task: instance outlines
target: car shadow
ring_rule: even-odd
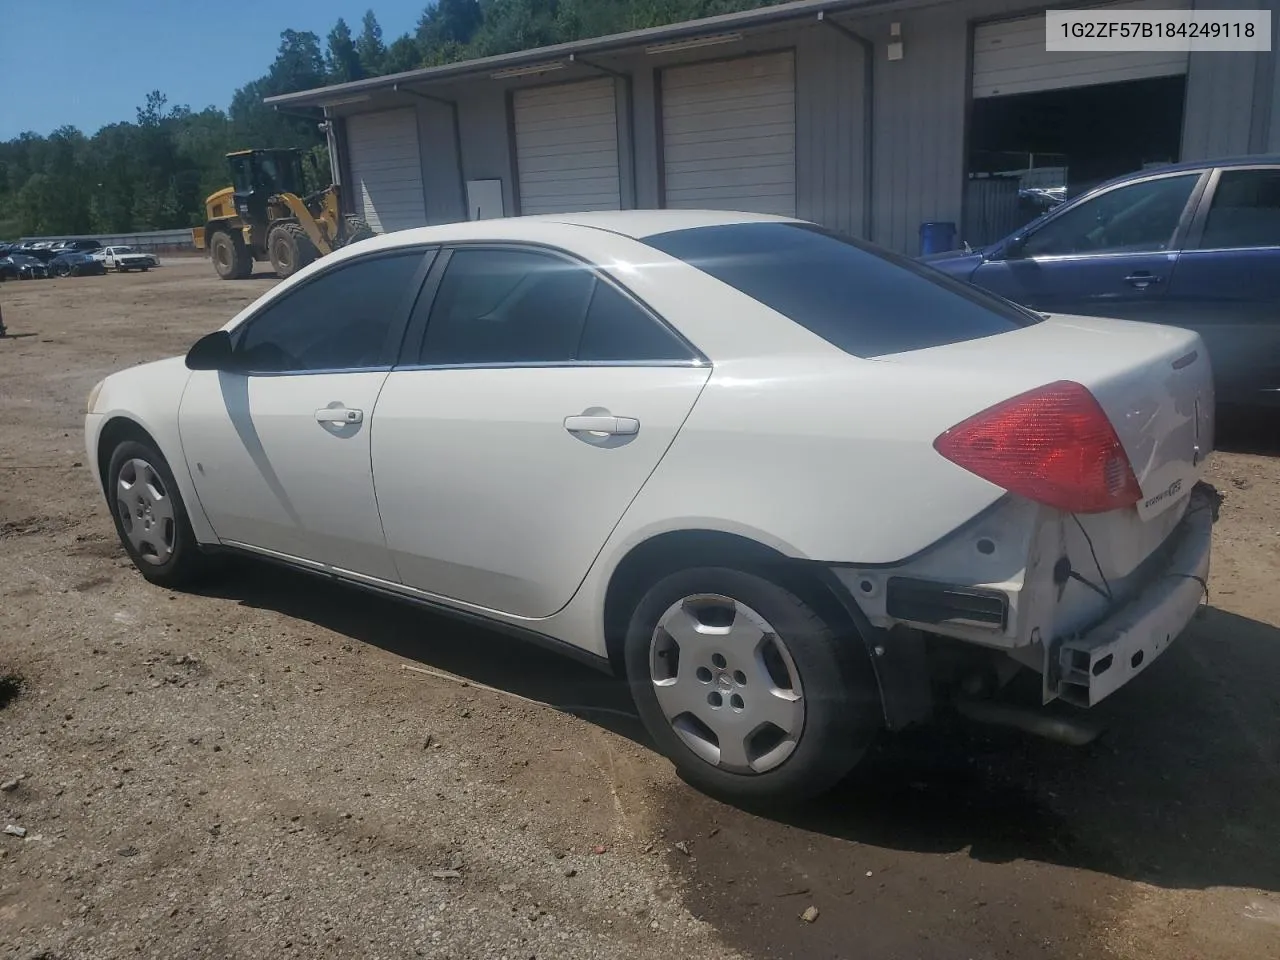
[[[1208,606],[1170,650],[1119,693],[1088,713],[1106,732],[1089,747],[1075,748],[945,715],[929,727],[884,737],[854,773],[819,800],[765,813],[729,807],[681,785],[662,797],[665,818],[689,836],[736,836],[740,855],[752,858],[762,878],[799,844],[811,849],[814,834],[845,842],[830,848],[833,872],[846,861],[850,844],[892,853],[963,855],[980,862],[1038,861],[1176,889],[1234,886],[1280,891],[1280,690],[1280,629]],[[622,681],[514,637],[339,584],[318,591],[313,577],[273,565],[248,561],[205,593],[288,615],[473,682],[541,701],[652,749]],[[811,854],[809,872],[820,877],[824,853]],[[702,867],[703,882],[715,874]]]
[[[233,565],[217,582],[199,591],[206,595],[231,599],[249,607],[273,610],[458,677],[545,703],[554,708],[581,717],[635,742],[650,745],[623,681],[570,658],[542,648],[523,639],[429,610],[421,606],[330,581],[324,590],[316,590],[316,577],[271,563],[246,558]]]
[[[1233,410],[1221,409],[1218,413],[1215,429],[1215,445],[1217,449],[1228,452],[1263,455],[1280,455],[1280,431],[1277,427],[1277,415],[1275,411],[1257,410]]]
[[[1280,674],[1280,629],[1214,608],[1206,608],[1169,652],[1123,690],[1088,713],[1105,727],[1102,737],[1084,749],[1063,746],[1009,730],[981,726],[954,717],[883,740],[851,776],[825,797],[768,818],[777,828],[824,835],[883,850],[966,856],[984,862],[1038,861],[1176,889],[1240,886],[1280,892],[1280,697],[1272,680]],[[725,817],[704,804],[704,816]]]

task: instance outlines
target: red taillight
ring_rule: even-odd
[[[1044,504],[1072,513],[1098,513],[1129,506],[1140,500],[1141,492],[1129,460],[1109,419],[1088,389],[1076,382],[1059,381],[1014,397],[978,413],[942,434],[934,442],[935,449],[950,461],[1004,489]]]

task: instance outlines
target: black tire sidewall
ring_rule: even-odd
[[[847,774],[863,755],[881,728],[882,710],[874,673],[863,640],[851,623],[821,615],[791,591],[763,575],[724,567],[699,567],[672,573],[653,585],[634,610],[625,639],[624,656],[629,683],[640,717],[661,751],[674,762],[681,776],[700,790],[733,802],[764,805],[806,799],[825,791]],[[695,755],[673,730],[659,704],[651,682],[650,642],[660,616],[672,605],[684,597],[699,594],[722,594],[750,606],[778,632],[799,671],[805,699],[805,726],[795,751],[779,767],[762,774],[737,774],[715,768]]]
[[[178,586],[189,582],[200,573],[205,565],[205,557],[200,551],[186,511],[182,496],[169,465],[163,456],[149,444],[135,440],[128,440],[119,444],[112,453],[106,480],[107,501],[120,542],[134,564],[147,580],[164,586]],[[135,458],[143,460],[152,465],[159,474],[173,503],[175,522],[174,550],[170,558],[163,564],[153,564],[144,559],[129,541],[121,519],[115,493],[121,468],[126,461]]]
[[[277,226],[269,233],[267,248],[270,261],[274,271],[282,278],[286,278],[299,270],[300,251],[293,235],[281,226]],[[280,252],[284,252],[288,259],[284,261],[280,256]]]

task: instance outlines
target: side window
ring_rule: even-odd
[[[1199,249],[1217,249],[1280,246],[1280,169],[1221,171],[1199,245]]]
[[[581,361],[647,361],[692,359],[690,350],[672,333],[609,283],[598,279],[588,312],[577,355]]]
[[[235,352],[240,368],[250,372],[298,372],[375,367],[391,363],[386,342],[424,253],[415,251],[356,261],[329,271],[282,297],[252,318],[236,339]]]
[[[556,256],[535,251],[475,248],[454,250],[432,305],[418,360],[425,364],[524,363],[573,361],[596,279],[589,269]]]
[[[1168,249],[1181,216],[1200,175],[1195,173],[1147,181],[1114,189],[1080,204],[1048,222],[1028,238],[1021,252],[1024,257],[1073,254],[1156,252]]]

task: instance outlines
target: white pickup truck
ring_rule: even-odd
[[[158,259],[152,254],[140,252],[129,246],[107,246],[96,252],[95,257],[101,260],[108,269],[114,269],[120,272],[127,272],[134,269],[138,269],[144,272],[150,268],[158,265]]]

